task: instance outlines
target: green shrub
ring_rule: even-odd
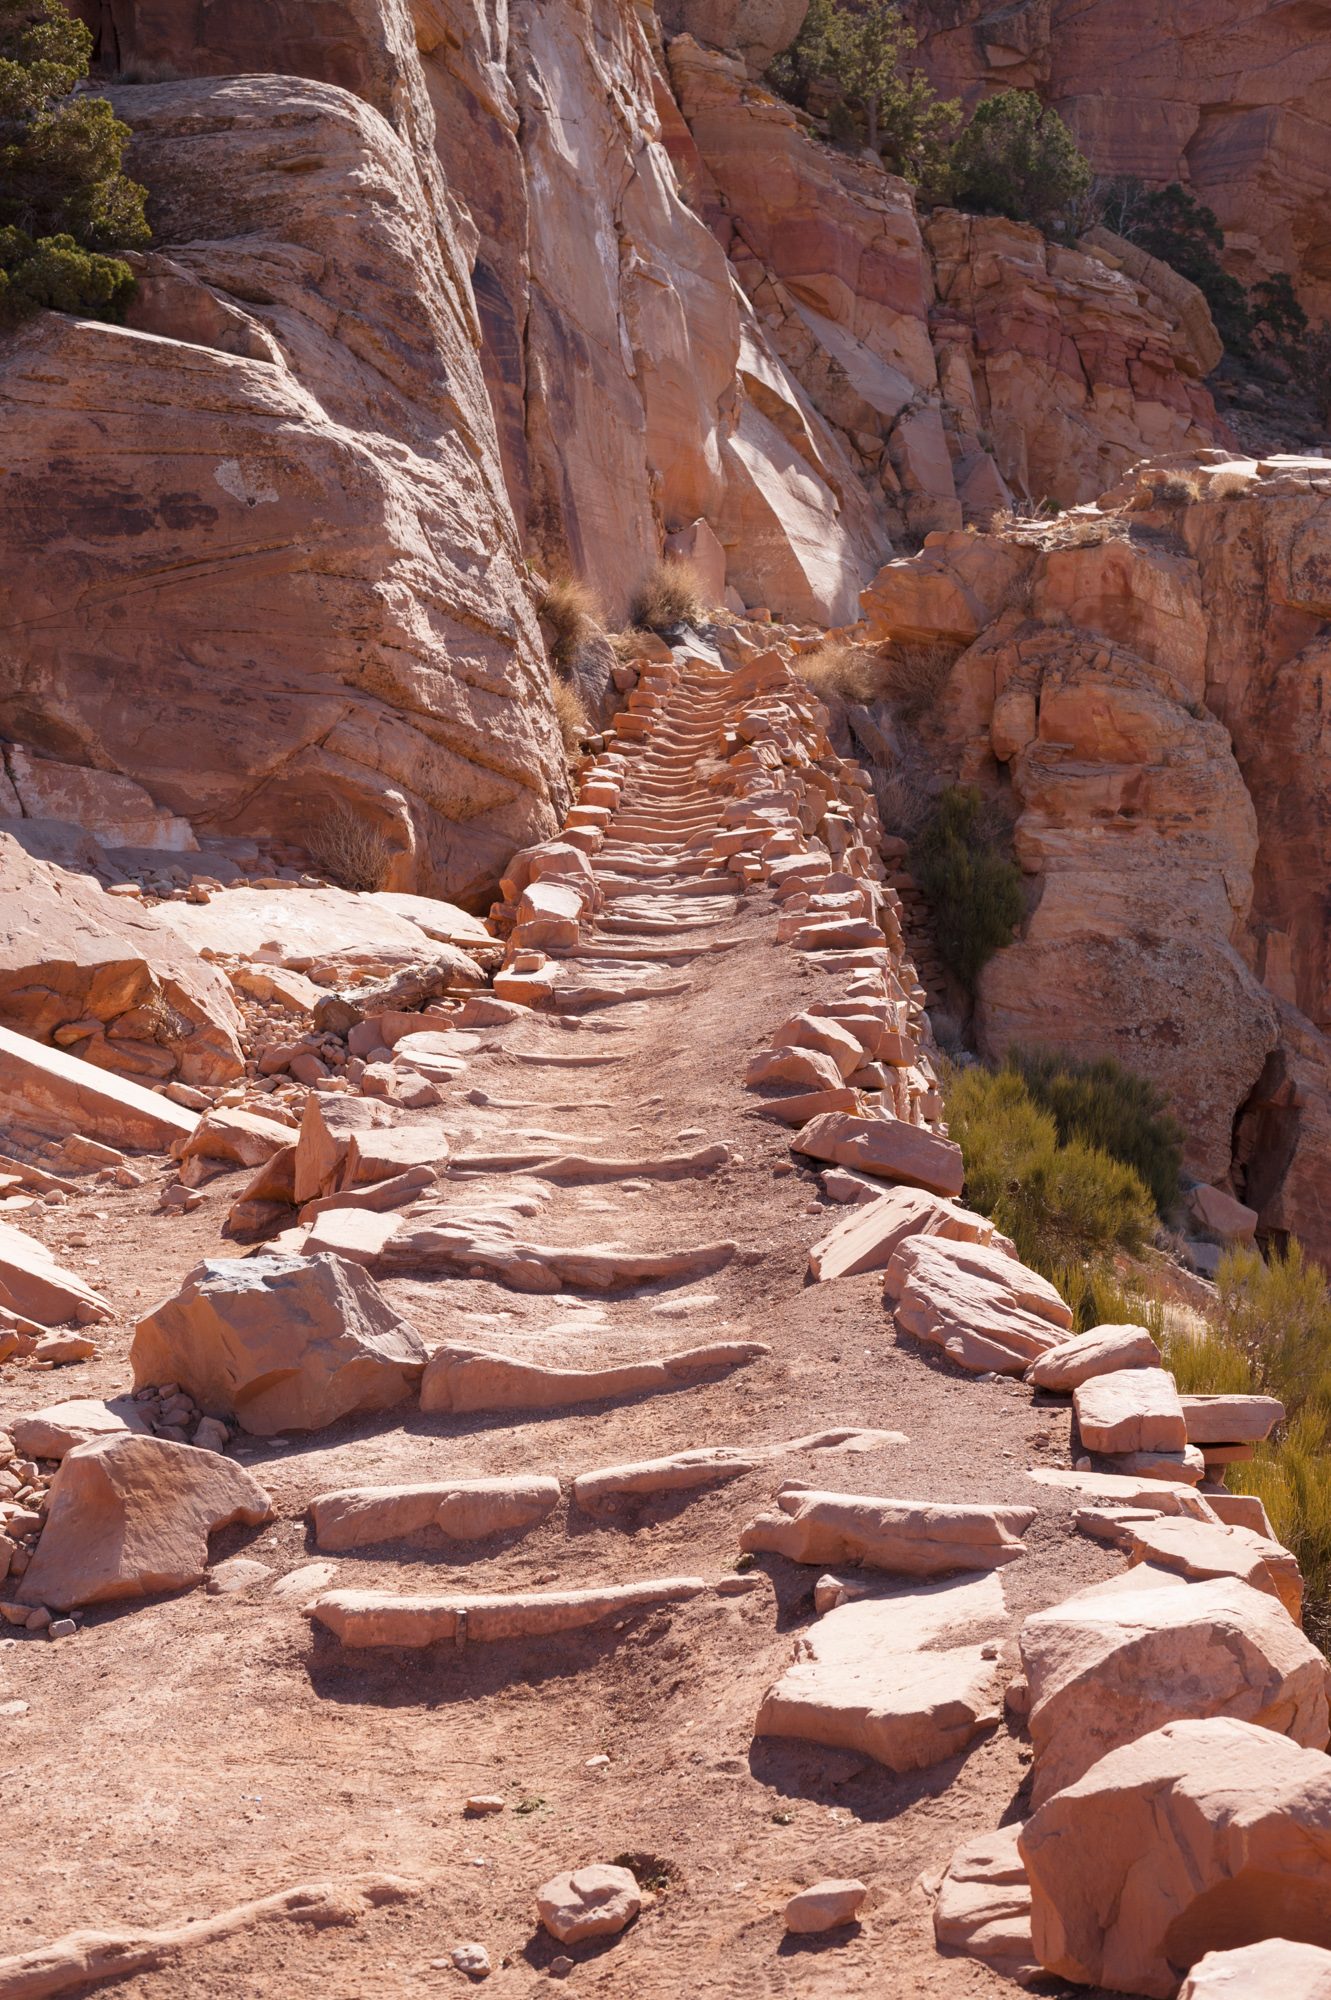
[[[958,101],[940,101],[924,74],[908,62],[916,47],[916,35],[893,0],[863,0],[853,5],[843,0],[812,0],[799,35],[768,71],[768,81],[782,94],[805,106],[818,89],[834,93],[828,112],[829,137],[841,145],[860,143],[879,154],[893,171],[937,194],[944,191],[950,142],[961,117]]]
[[[1148,1080],[1125,1069],[1111,1058],[1079,1060],[1038,1048],[1012,1048],[1006,1061],[1023,1079],[1035,1102],[1054,1117],[1062,1144],[1078,1138],[1133,1169],[1151,1192],[1157,1212],[1165,1216],[1178,1199],[1184,1132],[1168,1110],[1166,1097]]]
[[[1308,1411],[1295,1420],[1277,1442],[1258,1445],[1253,1460],[1229,1467],[1229,1486],[1235,1491],[1260,1497],[1277,1538],[1296,1556],[1304,1579],[1304,1629],[1323,1652],[1331,1652],[1331,1441],[1324,1416]]]
[[[1007,90],[983,100],[953,148],[951,162],[955,199],[960,206],[1036,224],[1045,229],[1068,226],[1091,190],[1092,170],[1059,114],[1030,91]]]
[[[995,952],[1010,943],[1025,910],[1020,871],[996,843],[978,790],[952,787],[942,793],[938,808],[912,848],[912,872],[931,909],[938,951],[944,963],[973,997],[982,967]]]
[[[1290,274],[1282,272],[1254,285],[1249,294],[1253,343],[1258,349],[1278,355],[1292,370],[1299,367],[1305,355],[1309,332],[1308,318],[1296,295]]]
[[[59,0],[0,0],[0,315],[10,324],[44,307],[108,319],[121,317],[135,283],[128,265],[103,253],[146,242],[145,191],[120,172],[124,145],[130,134],[104,98],[71,94],[87,74],[91,42],[89,30],[66,14]]]
[[[1197,286],[1208,303],[1219,336],[1231,353],[1246,354],[1251,346],[1252,319],[1243,284],[1223,269],[1222,258],[1224,235],[1214,211],[1197,201],[1179,182],[1149,191],[1140,180],[1127,178],[1109,184],[1100,199],[1106,226],[1168,265]]]
[[[1131,1169],[1078,1140],[1061,1145],[1054,1118],[1034,1103],[1021,1077],[1014,1070],[991,1071],[975,1066],[949,1071],[945,1083],[948,1128],[964,1154],[966,1199],[1012,1238],[1023,1261],[1050,1275],[1080,1261],[1099,1262],[1118,1250],[1137,1250],[1148,1237],[1155,1221],[1148,1191]]]

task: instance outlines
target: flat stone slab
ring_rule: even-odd
[[[48,1327],[75,1321],[83,1326],[111,1318],[110,1303],[76,1274],[60,1264],[45,1243],[12,1225],[0,1220],[0,1308]]]
[[[611,1516],[633,1497],[709,1490],[752,1471],[769,1455],[765,1450],[750,1454],[724,1446],[683,1452],[664,1458],[602,1468],[578,1475],[573,1482],[573,1496],[582,1511],[598,1516]]]
[[[959,1196],[965,1178],[960,1147],[928,1130],[894,1119],[864,1117],[845,1112],[829,1112],[810,1120],[790,1142],[792,1151],[885,1178],[921,1186],[946,1196]]]
[[[743,1551],[777,1553],[795,1561],[822,1565],[849,1562],[920,1577],[940,1576],[963,1569],[995,1569],[1025,1554],[1021,1536],[1036,1517],[1036,1508],[914,1501],[790,1488],[777,1495],[776,1510],[760,1516],[744,1530],[740,1538]]]
[[[433,1528],[456,1540],[476,1540],[500,1533],[528,1529],[547,1517],[558,1503],[562,1489],[554,1476],[528,1475],[445,1480],[410,1485],[348,1488],[317,1496],[309,1506],[317,1547],[334,1552],[403,1538]]]
[[[1163,1369],[1133,1368],[1095,1377],[1079,1385],[1073,1395],[1074,1414],[1083,1445],[1088,1451],[1111,1454],[1141,1452],[1182,1452],[1188,1442],[1186,1421],[1173,1376]]]
[[[1086,1381],[1100,1375],[1141,1368],[1160,1368],[1160,1349],[1146,1328],[1129,1324],[1105,1324],[1061,1342],[1038,1357],[1026,1370],[1026,1380],[1037,1388],[1070,1393]]]
[[[103,1401],[94,1398],[68,1400],[47,1407],[31,1415],[13,1420],[6,1426],[18,1453],[34,1459],[62,1459],[69,1451],[100,1438],[130,1434],[148,1435],[152,1432],[133,1397],[127,1396]]]
[[[1276,1426],[1285,1420],[1285,1407],[1277,1398],[1258,1395],[1226,1394],[1188,1394],[1180,1396],[1189,1443],[1199,1446],[1214,1444],[1224,1445],[1265,1440]]]
[[[309,1615],[347,1646],[422,1648],[445,1638],[457,1644],[527,1638],[580,1629],[635,1610],[686,1601],[708,1590],[704,1578],[672,1577],[626,1585],[504,1595],[405,1595],[373,1590],[344,1590],[319,1597],[308,1607]]]
[[[213,894],[208,903],[165,902],[156,913],[205,958],[258,959],[302,971],[322,961],[341,961],[344,967],[388,968],[429,957],[430,939],[420,925],[382,903],[378,895],[364,895],[329,886],[314,889],[294,886],[276,889],[236,888]]]
[[[1205,1523],[1183,1518],[1158,1518],[1124,1523],[1124,1535],[1134,1563],[1149,1562],[1194,1580],[1231,1576],[1276,1597],[1296,1624],[1302,1620],[1303,1578],[1294,1555],[1280,1543],[1243,1526]]]
[[[755,1727],[756,1735],[790,1737],[866,1754],[895,1771],[918,1770],[958,1753],[981,1731],[999,1721],[1001,1680],[990,1640],[1005,1627],[1006,1613],[1000,1578],[991,1575],[959,1583],[938,1585],[845,1604],[828,1612],[797,1640],[794,1662],[763,1698]]]
[[[1195,1482],[1176,1482],[1115,1472],[1087,1472],[1042,1467],[1029,1470],[1026,1476],[1039,1485],[1059,1488],[1116,1506],[1145,1506],[1162,1514],[1179,1515],[1202,1521],[1216,1519],[1211,1500],[1195,1491]]]
[[[932,1235],[988,1244],[995,1235],[993,1223],[956,1202],[923,1189],[902,1186],[855,1208],[809,1251],[809,1270],[819,1282],[886,1268],[899,1246],[914,1235]]]
[[[199,1115],[131,1081],[58,1049],[0,1027],[0,1125],[27,1125],[58,1139],[74,1133],[126,1150],[166,1153],[175,1141],[190,1136]],[[176,910],[186,905],[162,905]]]
[[[754,1342],[715,1343],[630,1363],[587,1369],[556,1368],[450,1343],[434,1350],[422,1377],[420,1406],[423,1413],[458,1413],[512,1409],[550,1409],[678,1389],[755,1362],[771,1353],[769,1346]]]

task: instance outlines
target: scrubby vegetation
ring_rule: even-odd
[[[1074,221],[1091,188],[1092,171],[1063,120],[1052,107],[1043,105],[1034,92],[1009,90],[982,100],[952,150],[951,168],[954,198],[959,206],[1035,223],[1046,230],[1063,228]]]
[[[1277,1537],[1295,1554],[1305,1577],[1305,1626],[1325,1651],[1331,1644],[1331,1294],[1324,1272],[1307,1261],[1295,1239],[1265,1260],[1253,1249],[1230,1250],[1217,1273],[1215,1308],[1209,1333],[1198,1338],[1185,1329],[1166,1339],[1165,1359],[1184,1393],[1263,1393],[1278,1397],[1286,1405],[1287,1425],[1274,1440],[1258,1445],[1253,1460],[1229,1467],[1228,1483],[1233,1490],[1257,1495],[1263,1501]]]
[[[1035,1103],[1054,1118],[1061,1144],[1080,1140],[1133,1169],[1149,1190],[1157,1212],[1166,1217],[1178,1199],[1184,1132],[1168,1109],[1167,1100],[1151,1081],[1130,1071],[1111,1058],[1080,1060],[1040,1048],[1011,1050],[1006,1065],[1021,1078]]]
[[[44,307],[109,320],[122,318],[134,288],[133,273],[123,260],[104,253],[146,242],[145,190],[121,173],[123,150],[130,133],[105,99],[73,93],[87,75],[92,39],[87,28],[67,15],[59,0],[0,0],[0,324],[12,325]]]
[[[632,625],[661,633],[683,625],[700,623],[706,615],[695,568],[687,561],[675,556],[663,556],[653,563],[643,578],[633,599],[630,614]]]
[[[905,722],[915,724],[932,710],[959,655],[959,648],[941,641],[927,642],[895,641],[886,648],[883,657],[884,681],[883,693]]]
[[[1077,1137],[1062,1142],[1054,1116],[1039,1106],[1015,1068],[993,1071],[977,1066],[949,1069],[944,1080],[948,1129],[964,1153],[967,1202],[991,1218],[1012,1239],[1022,1260],[1052,1277],[1078,1262],[1100,1263],[1117,1250],[1137,1251],[1148,1239],[1156,1222],[1149,1190],[1133,1170]]]
[[[997,826],[977,789],[951,787],[942,793],[937,808],[912,846],[911,869],[930,907],[938,950],[944,963],[972,997],[985,962],[1011,941],[1024,910],[1021,875],[999,840]]]
[[[338,804],[313,821],[305,836],[305,848],[313,864],[325,877],[349,891],[370,892],[383,889],[387,884],[393,850],[382,830],[345,804]]]
[[[943,193],[949,178],[950,146],[962,115],[958,101],[940,101],[922,72],[911,64],[917,38],[892,0],[863,0],[856,6],[839,0],[812,0],[802,28],[793,45],[773,65],[768,80],[786,96],[810,109],[821,100],[827,111],[830,137],[842,143],[861,145],[879,154],[889,169],[932,192]]]
[[[881,649],[828,638],[811,651],[792,660],[792,671],[820,697],[835,697],[848,702],[868,705],[880,699],[885,692],[886,676]]]
[[[557,670],[569,667],[580,645],[589,632],[599,629],[601,616],[599,602],[589,585],[574,577],[566,575],[553,578],[545,587],[537,603],[537,609],[550,660]]]

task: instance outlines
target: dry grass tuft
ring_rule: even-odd
[[[908,756],[888,767],[875,763],[870,769],[875,803],[884,832],[913,842],[931,817],[937,801],[922,763]]]
[[[590,719],[580,696],[572,684],[552,674],[550,683],[552,701],[566,751],[571,756],[576,754],[585,738],[592,733]]]
[[[1231,468],[1212,477],[1206,490],[1208,498],[1221,500],[1240,497],[1248,493],[1255,483],[1255,474]]]
[[[812,651],[795,657],[791,664],[792,672],[822,698],[835,697],[844,701],[868,705],[881,698],[886,690],[883,658],[880,649],[828,638]]]
[[[345,804],[338,804],[312,824],[304,840],[307,852],[319,873],[349,891],[370,892],[385,888],[389,875],[393,849],[382,831]]]
[[[639,586],[631,607],[630,618],[634,626],[662,633],[681,625],[702,623],[706,614],[695,566],[681,558],[663,555],[649,568]]]
[[[925,642],[894,642],[887,650],[885,664],[886,673],[885,694],[906,722],[916,722],[933,709],[962,648],[940,641]]]
[[[592,589],[580,579],[565,575],[553,578],[546,586],[537,604],[537,611],[546,639],[550,660],[559,669],[569,666],[579,646],[590,630],[600,629],[601,607]]]
[[[1203,488],[1199,475],[1167,472],[1149,475],[1137,490],[1136,502],[1139,508],[1158,507],[1180,508],[1195,504],[1202,496]]]

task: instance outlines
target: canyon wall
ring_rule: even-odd
[[[1018,0],[1014,5],[992,5],[989,0],[909,0],[905,11],[918,31],[922,61],[941,93],[970,101],[1001,88],[1035,89],[1065,117],[1097,171],[1108,176],[1132,175],[1154,183],[1181,180],[1215,211],[1226,234],[1230,266],[1246,284],[1279,269],[1293,273],[1310,312],[1331,313],[1331,16],[1321,0],[1259,9],[1237,0],[1168,0],[1160,9],[1146,10],[1112,0]]]

